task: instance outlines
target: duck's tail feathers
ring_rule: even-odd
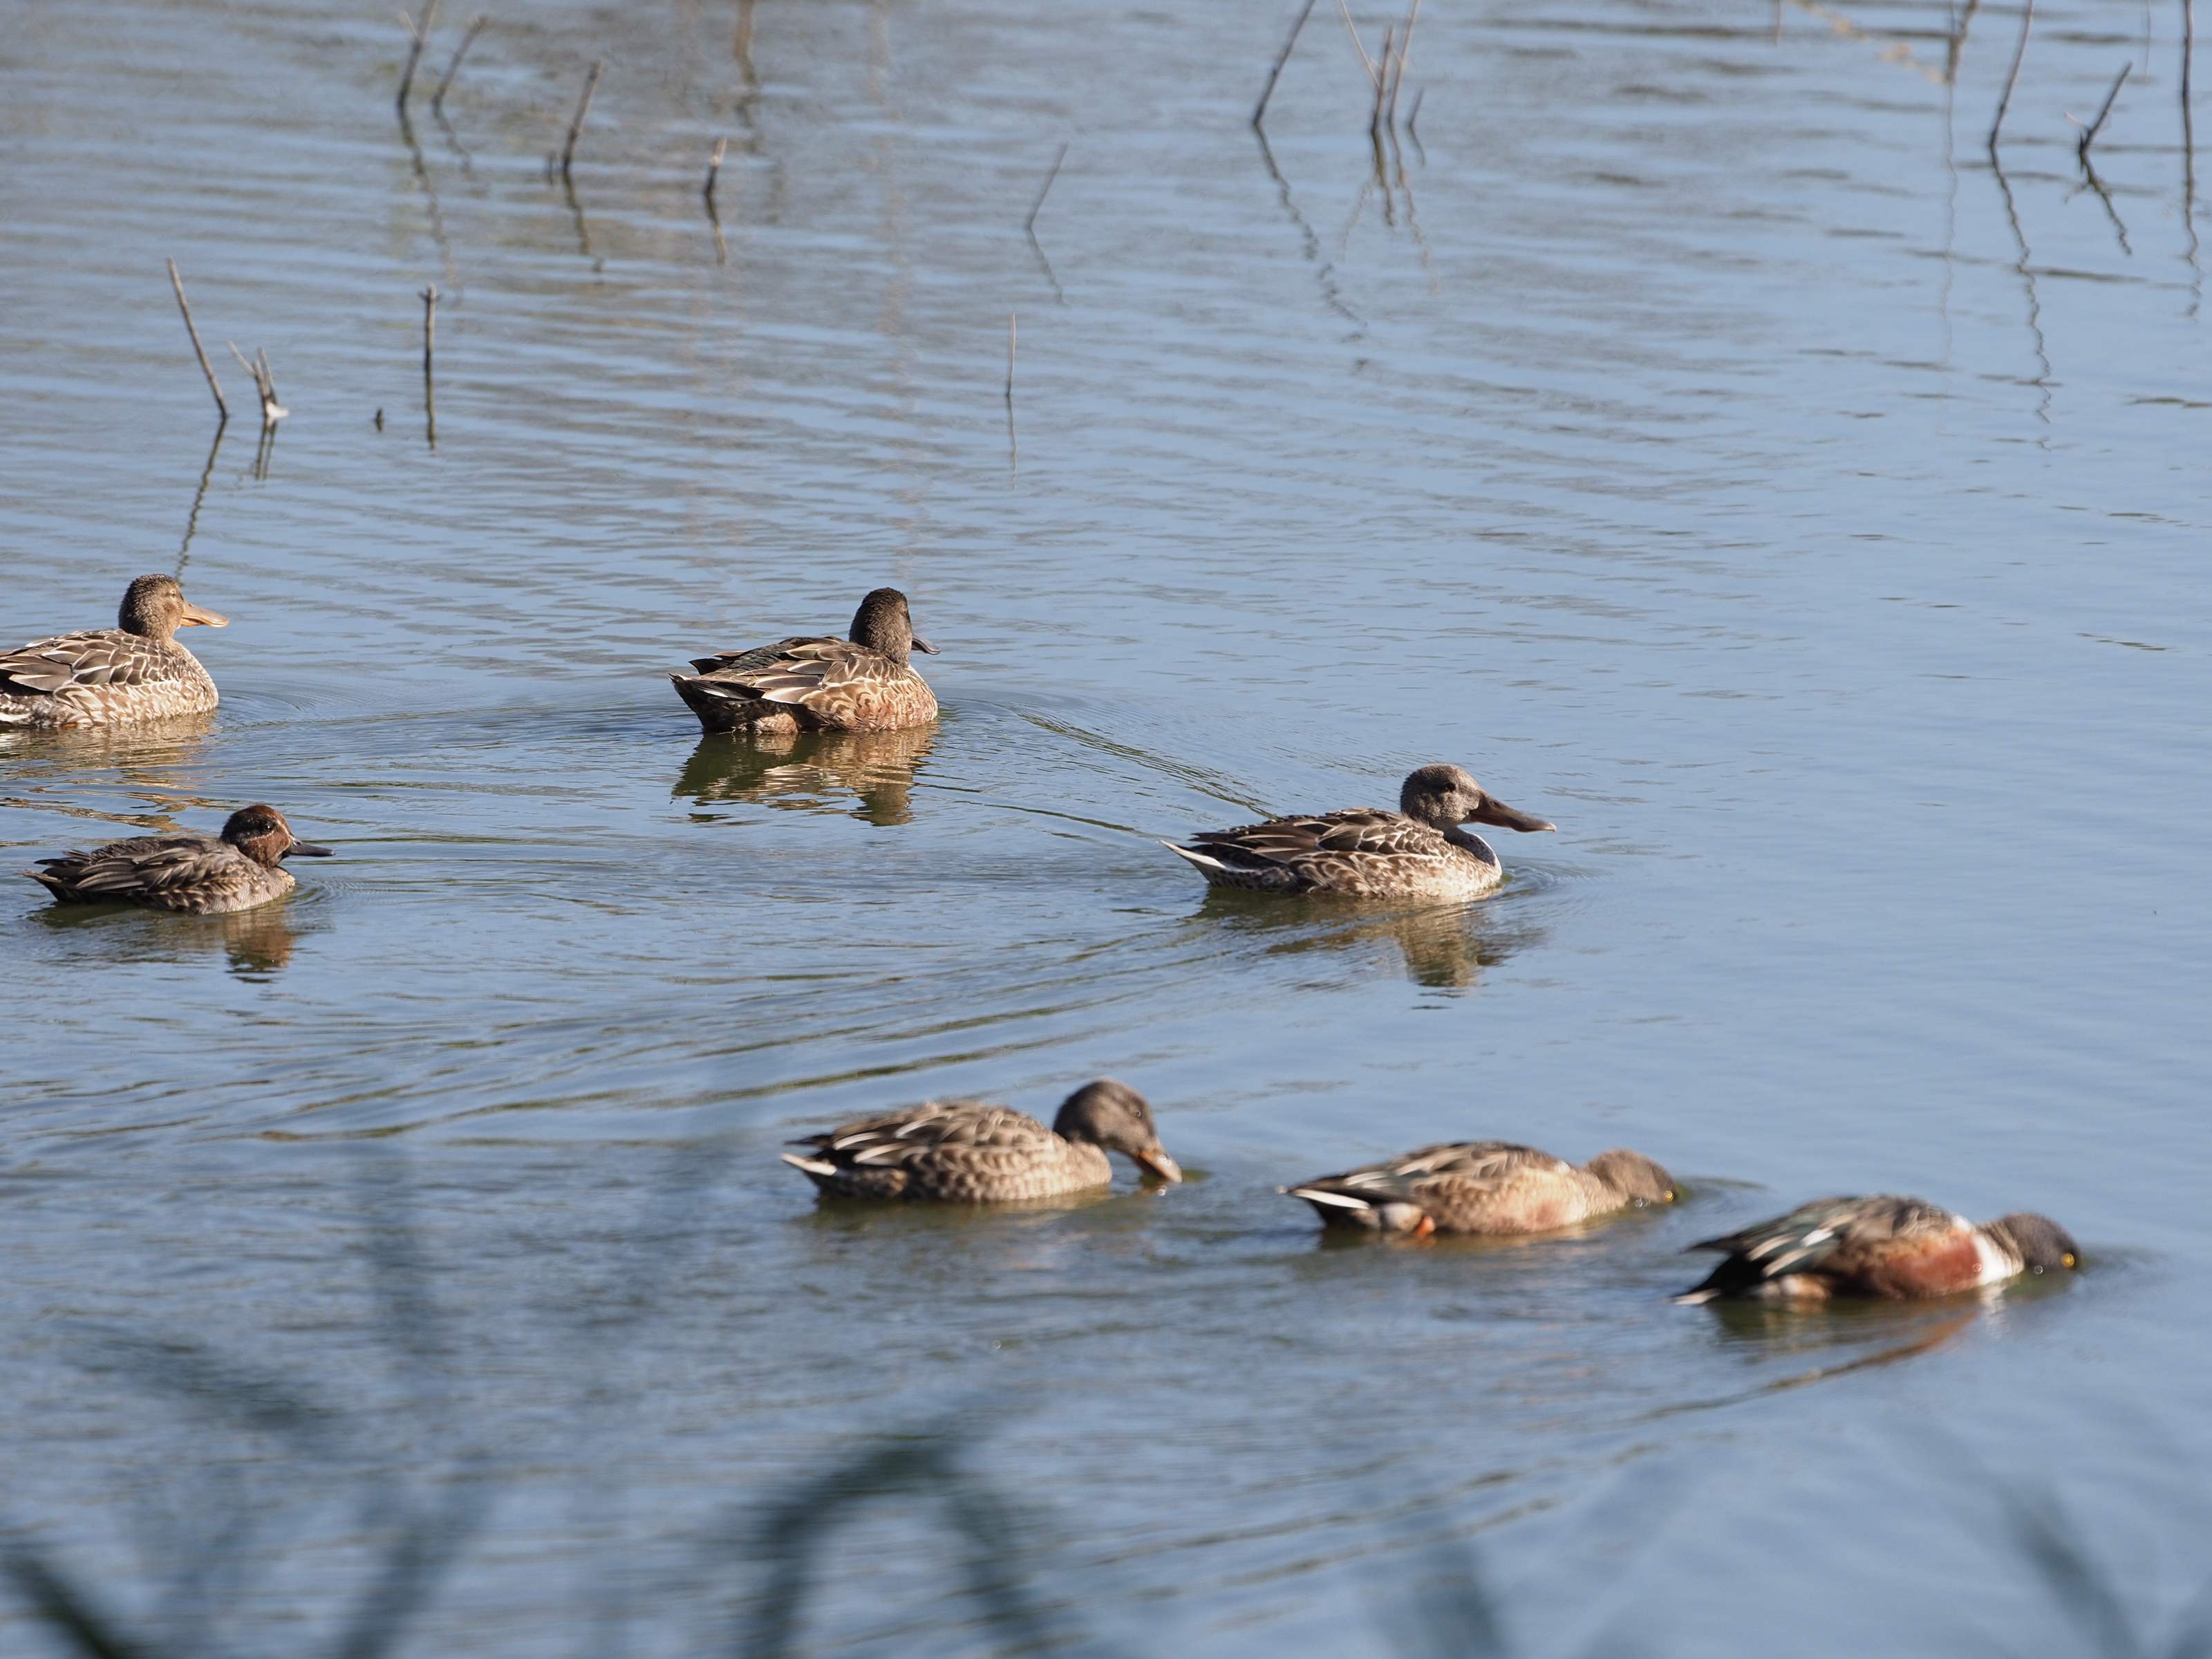
[[[1318,1206],[1328,1206],[1353,1211],[1370,1210],[1375,1206],[1366,1200],[1325,1189],[1310,1187],[1285,1187],[1277,1188],[1281,1193],[1302,1199]]]
[[[782,1160],[805,1174],[818,1185],[828,1186],[839,1174],[838,1166],[827,1161],[787,1153],[781,1155]]]
[[[1717,1299],[1723,1294],[1717,1288],[1702,1285],[1692,1290],[1669,1297],[1668,1300],[1675,1304],[1701,1305]]]
[[[1206,872],[1226,872],[1229,867],[1219,860],[1208,854],[1184,846],[1163,840],[1158,843]]]

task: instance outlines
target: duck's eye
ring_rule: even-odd
[[[2077,1267],[2077,1259],[2074,1254],[2068,1253],[2062,1255],[2062,1264],[2069,1268]]]

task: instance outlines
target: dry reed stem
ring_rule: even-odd
[[[434,448],[435,440],[434,386],[434,321],[438,295],[434,283],[427,286],[421,295],[425,305],[423,368],[425,386],[426,433],[428,443]]]
[[[402,10],[398,15],[410,39],[410,49],[396,97],[396,107],[404,118],[417,67],[433,25],[439,0],[427,0],[423,11],[423,19],[419,29],[407,12]]]
[[[1008,326],[1007,367],[1005,386],[1005,400],[1011,416],[1012,405],[1017,345],[1017,313],[1010,312]]]
[[[218,407],[220,420],[228,422],[227,405],[196,328],[174,261],[172,258],[167,263],[174,291],[198,358]]]
[[[1372,84],[1379,83],[1379,73],[1374,62],[1369,56],[1349,13],[1346,0],[1336,0],[1337,7],[1352,42]]]
[[[255,359],[249,361],[238,349],[233,342],[225,341],[234,357],[253,379],[261,405],[264,427],[268,427],[288,416],[289,411],[279,402],[264,349],[257,351]]]
[[[2021,32],[2006,83],[1987,140],[1987,146],[1994,160],[2002,123],[2024,59],[2034,15],[2034,0],[2025,0]]]
[[[478,13],[471,21],[433,96],[433,113],[442,118],[442,103],[463,60],[478,34],[489,21],[489,14]]]
[[[1271,67],[1265,86],[1251,118],[1251,125],[1256,129],[1262,127],[1264,115],[1280,75],[1317,0],[1304,0],[1304,3],[1281,50]]]
[[[714,204],[719,173],[726,152],[729,139],[724,137],[717,138],[712,154],[702,191],[702,197],[711,213]]]
[[[559,168],[560,175],[565,183],[569,179],[574,155],[603,66],[603,59],[595,59],[587,74],[578,106],[568,131]]]
[[[2077,156],[2086,166],[2088,150],[2106,122],[2118,94],[2132,69],[2132,61],[2124,64],[2114,82],[2095,118],[2085,127],[2077,143]]]

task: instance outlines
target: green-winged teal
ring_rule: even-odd
[[[227,618],[187,602],[175,577],[149,574],[132,581],[123,598],[116,629],[84,630],[40,639],[0,654],[0,726],[52,729],[154,719],[214,709],[219,700],[216,684],[196,657],[173,640],[178,628],[193,625],[227,626]]]
[[[1910,1299],[1939,1297],[2008,1280],[2023,1273],[2075,1269],[2080,1251],[2071,1236],[2044,1216],[2018,1212],[1982,1225],[1918,1198],[1879,1195],[1832,1197],[1813,1201],[1778,1218],[1688,1247],[1725,1253],[1723,1260],[1702,1283],[1674,1299],[1693,1304],[1736,1297],[1790,1302],[1820,1302],[1839,1295]]]
[[[283,896],[295,887],[295,879],[280,861],[289,855],[329,856],[332,849],[297,840],[281,811],[257,803],[231,814],[218,838],[198,834],[137,837],[38,861],[42,868],[21,872],[47,887],[59,902],[128,904],[184,914],[208,915],[243,910]]]
[[[1673,1178],[1651,1159],[1628,1150],[1607,1150],[1579,1167],[1524,1145],[1486,1140],[1435,1145],[1388,1160],[1280,1190],[1310,1203],[1327,1225],[1419,1237],[1431,1233],[1510,1236],[1548,1231],[1628,1207],[1673,1201],[1675,1194]]]
[[[1331,893],[1364,898],[1472,899],[1491,891],[1504,879],[1500,860],[1485,841],[1457,826],[1474,822],[1528,832],[1553,830],[1555,825],[1491,798],[1465,769],[1452,764],[1431,764],[1416,769],[1404,781],[1398,812],[1367,808],[1285,818],[1193,836],[1190,844],[1161,843],[1199,868],[1209,884],[1291,895]]]
[[[1063,1103],[1050,1130],[1035,1118],[1006,1107],[971,1102],[931,1103],[908,1111],[865,1119],[793,1143],[815,1148],[811,1155],[784,1154],[785,1160],[807,1175],[824,1194],[842,1197],[919,1200],[972,1204],[1045,1199],[1105,1185],[1113,1176],[1108,1152],[1122,1152],[1146,1172],[1170,1182],[1182,1180],[1181,1170],[1162,1148],[1149,1105],[1136,1091],[1113,1079],[1098,1079],[1076,1091]]]
[[[848,639],[796,635],[768,646],[715,653],[693,659],[696,675],[672,674],[677,690],[708,732],[884,731],[924,725],[936,718],[939,706],[929,687],[908,663],[911,650],[936,654],[937,647],[914,634],[906,597],[896,588],[880,588],[866,595],[854,616]]]

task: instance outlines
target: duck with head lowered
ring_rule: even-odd
[[[82,630],[37,640],[0,654],[0,726],[49,730],[147,720],[212,710],[220,701],[215,684],[198,659],[173,638],[179,628],[194,625],[226,627],[227,617],[186,602],[178,580],[167,574],[148,574],[132,580],[123,599],[115,629]]]
[[[296,884],[281,861],[289,855],[330,856],[332,849],[298,840],[281,811],[258,803],[231,813],[219,836],[193,834],[136,837],[37,861],[41,868],[21,872],[49,889],[58,902],[127,904],[176,913],[209,915],[243,910],[288,894]]]
[[[1290,895],[1335,894],[1361,898],[1466,900],[1490,892],[1504,880],[1503,866],[1487,842],[1458,826],[1472,822],[1530,832],[1553,831],[1554,824],[1495,799],[1461,766],[1438,763],[1420,767],[1405,779],[1396,813],[1370,807],[1289,817],[1193,836],[1189,844],[1161,843],[1198,868],[1210,884]]]
[[[855,612],[847,640],[822,636],[791,636],[768,646],[718,653],[692,659],[696,675],[671,674],[678,692],[709,732],[742,732],[771,733],[816,730],[876,732],[925,725],[937,717],[939,706],[928,685],[909,664],[912,650],[935,655],[938,648],[914,633],[906,596],[897,589],[884,587],[868,592]]]

